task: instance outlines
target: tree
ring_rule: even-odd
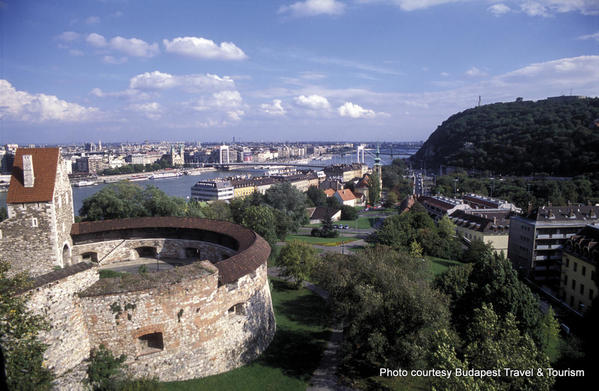
[[[454,370],[458,368],[465,369],[500,369],[499,376],[464,377],[454,376],[448,377],[433,377],[432,381],[434,389],[458,390],[550,390],[555,378],[546,375],[538,376],[536,370],[549,367],[549,362],[545,354],[539,351],[530,337],[521,333],[516,325],[516,319],[514,315],[509,313],[504,317],[499,316],[493,309],[492,305],[485,304],[480,308],[476,309],[472,323],[468,325],[463,342],[464,346],[460,349],[455,346],[455,339],[450,337],[446,330],[442,330],[436,333],[436,346],[431,351],[431,358],[429,364],[433,368]],[[503,368],[526,369],[532,368],[535,372],[533,376],[506,376]],[[463,359],[459,357],[459,349],[463,352]]]
[[[308,219],[305,209],[306,199],[306,195],[293,186],[288,182],[285,182],[274,185],[266,191],[264,199],[265,203],[273,208],[282,212],[291,218],[289,221],[290,224],[289,231],[297,231],[301,225],[307,223]]]
[[[393,191],[389,191],[387,194],[385,202],[385,207],[392,207],[397,204],[399,200],[397,194]]]
[[[267,240],[272,248],[276,243],[278,238],[277,238],[275,214],[273,213],[273,209],[265,205],[259,206],[250,206],[244,210],[242,215],[241,224],[251,229],[260,235],[266,240]]]
[[[348,205],[343,205],[341,208],[341,220],[355,220],[358,218],[358,214],[357,210],[353,207]]]
[[[232,221],[231,210],[228,203],[224,201],[220,200],[215,201],[210,203],[204,208],[202,210],[206,218],[216,220],[228,221]]]
[[[7,209],[6,207],[0,207],[0,222],[8,218]]]
[[[478,239],[473,239],[470,243],[469,247],[463,252],[461,261],[465,263],[474,263],[482,259],[488,258],[492,256],[493,252],[492,248],[489,244],[485,244],[482,240]]]
[[[30,286],[30,280],[26,274],[21,273],[8,278],[9,264],[5,262],[0,262],[0,340],[1,352],[4,357],[8,389],[21,391],[30,390],[50,390],[54,376],[51,371],[43,366],[43,356],[47,346],[37,339],[39,332],[49,329],[49,325],[41,316],[32,314],[27,308],[28,293],[21,293]]]
[[[313,185],[308,188],[308,189],[306,193],[307,196],[314,206],[325,206],[326,204],[327,199],[326,195],[323,190],[319,189],[317,186]]]
[[[118,183],[110,184],[92,196],[84,200],[83,205],[79,212],[84,221],[154,216],[184,216],[187,209],[187,203],[181,198],[169,196],[154,186],[147,186],[145,189],[135,184],[123,181]]]
[[[504,317],[509,313],[513,314],[522,333],[530,336],[539,348],[544,348],[542,341],[544,333],[540,325],[543,316],[539,306],[538,298],[531,291],[519,278],[510,261],[497,255],[489,255],[472,264],[472,269],[468,276],[466,287],[461,295],[457,292],[451,293],[452,297],[453,318],[457,330],[465,330],[472,320],[476,309],[481,308],[483,304],[491,304],[498,315]]]
[[[124,362],[127,358],[124,354],[117,357],[103,345],[100,345],[99,348],[91,350],[90,361],[87,370],[88,379],[86,381],[94,390],[103,391],[119,390],[118,384],[124,381],[126,376],[124,372]]]
[[[304,280],[308,280],[315,267],[319,262],[319,258],[315,249],[311,246],[309,244],[297,241],[291,241],[282,248],[277,259],[277,265],[283,268],[282,272],[284,276],[294,279],[296,288],[300,288]]]
[[[376,205],[380,200],[381,189],[379,173],[375,170],[370,177],[368,185],[368,191],[369,201],[371,205]]]
[[[336,237],[339,235],[338,231],[334,228],[331,216],[328,208],[325,215],[325,219],[321,220],[322,225],[321,227],[319,236],[327,238],[331,238]]]
[[[431,288],[429,283],[430,263],[384,246],[377,246],[353,255],[327,254],[319,265],[317,276],[320,285],[327,289],[334,314],[342,318],[345,324],[343,353],[347,364],[367,372],[379,367],[408,368],[415,366],[423,360],[429,350],[435,330],[449,327],[449,316],[445,296],[436,290]]]

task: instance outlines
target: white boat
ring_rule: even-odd
[[[148,179],[148,176],[143,175],[139,175],[137,176],[133,176],[128,178],[128,181],[144,181]]]
[[[152,175],[149,179],[153,180],[155,179],[159,179],[174,178],[178,177],[182,175],[182,173],[176,172],[167,172],[163,173],[157,173]]]
[[[90,186],[96,185],[97,183],[96,181],[88,180],[82,180],[75,183],[74,184],[75,187],[79,187]]]

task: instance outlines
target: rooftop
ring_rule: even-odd
[[[55,181],[60,152],[59,148],[19,148],[16,153],[12,173],[9,189],[6,200],[7,204],[16,203],[49,202],[53,200]],[[34,178],[34,186],[29,188],[24,187],[23,164],[23,155],[32,155]]]

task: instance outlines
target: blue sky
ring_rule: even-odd
[[[536,100],[564,94],[599,96],[599,0],[408,0],[158,1],[108,0],[50,1],[4,0],[0,2],[0,143],[53,143],[161,140],[182,141],[227,141],[232,139],[251,141],[343,140],[372,141],[394,140],[401,141],[425,140],[446,117],[476,105],[481,95],[482,104],[523,99]]]

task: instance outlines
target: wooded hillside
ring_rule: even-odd
[[[545,173],[557,176],[571,176],[599,171],[599,98],[559,97],[534,102],[518,100],[510,103],[497,103],[466,110],[450,117],[435,130],[417,153],[411,158],[416,167],[421,167],[423,161],[428,169],[443,165],[463,167],[468,169],[489,170],[496,174],[529,175],[535,173]]]

